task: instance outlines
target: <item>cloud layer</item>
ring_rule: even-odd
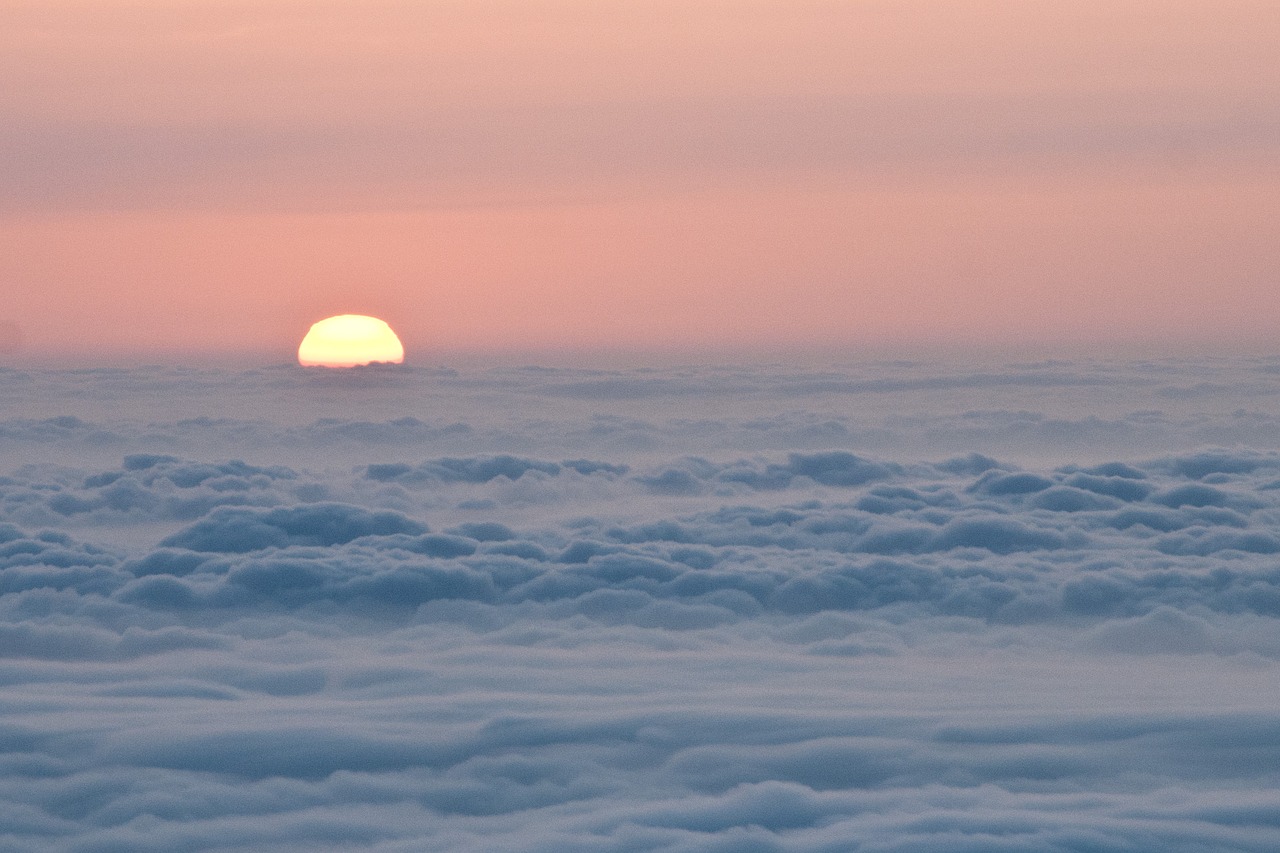
[[[1280,443],[1280,361],[1260,358],[1150,361],[1049,361],[1007,364],[931,361],[668,368],[470,367],[459,369],[417,366],[334,375],[283,365],[240,370],[170,366],[62,370],[0,368],[0,460],[13,467],[33,461],[91,460],[106,467],[128,454],[175,454],[188,459],[242,459],[265,468],[282,463],[314,469],[350,464],[420,464],[431,459],[514,456],[561,464],[584,458],[613,464],[662,463],[679,454],[712,458],[852,448],[886,459],[937,459],[976,453],[1043,467],[1188,452],[1207,446],[1273,447]]]
[[[1148,22],[1144,5],[1125,2],[1105,12],[957,2],[945,11],[920,2],[900,2],[882,9],[762,2],[731,16],[713,2],[682,3],[678,16],[664,4],[619,3],[596,13],[554,3],[496,3],[482,10],[384,1],[375,16],[351,3],[203,9],[200,15],[173,14],[161,4],[143,3],[121,15],[105,14],[76,0],[17,11],[0,41],[14,88],[0,103],[13,118],[0,131],[0,146],[14,165],[0,180],[6,207],[256,204],[348,204],[372,197],[385,204],[555,193],[641,184],[662,190],[691,181],[715,184],[756,175],[898,178],[902,175],[1085,170],[1156,161],[1192,168],[1202,156],[1245,162],[1274,153],[1275,128],[1265,11],[1233,3],[1207,23],[1191,3],[1168,3],[1161,28],[1148,31],[1141,63],[1111,44],[1115,33]],[[1087,73],[1074,63],[1081,50],[1105,73]],[[77,57],[92,56],[101,74],[80,74]],[[308,35],[281,47],[283,33]],[[928,65],[906,59],[935,56]]]
[[[1280,836],[1279,708],[1280,458],[1273,443],[1204,443],[1235,422],[1271,429],[1275,370],[1255,364],[1053,365],[948,372],[898,364],[859,371],[786,369],[403,371],[352,376],[161,369],[8,373],[0,387],[11,406],[0,444],[16,461],[0,479],[0,848],[18,851],[299,851],[303,850],[618,851],[1273,851]],[[1116,434],[1146,443],[1149,452],[1104,454]],[[1220,414],[1247,397],[1250,414]]]

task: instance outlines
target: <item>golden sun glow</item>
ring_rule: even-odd
[[[312,325],[298,348],[298,361],[302,366],[352,367],[376,363],[403,363],[404,349],[398,337],[386,322],[373,317],[361,315],[338,315],[320,321]]]

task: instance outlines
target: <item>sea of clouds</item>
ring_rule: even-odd
[[[287,367],[0,368],[0,851],[1127,851],[1276,851],[1280,836],[1280,359],[1189,359],[1139,362],[879,363],[625,369],[399,366],[336,373]]]

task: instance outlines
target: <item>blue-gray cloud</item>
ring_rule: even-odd
[[[942,414],[935,394],[1024,394],[1035,385],[994,383],[985,389],[812,390],[793,414],[724,396],[714,419],[690,419],[677,402],[707,392],[578,405],[579,397],[533,387],[585,376],[570,369],[381,379],[374,398],[403,399],[402,381],[490,394],[496,402],[442,409],[437,420],[384,408],[367,421],[253,414],[232,421],[112,411],[111,394],[146,408],[144,371],[6,379],[9,399],[62,383],[86,404],[53,419],[13,410],[0,446],[24,455],[0,477],[0,847],[17,850],[843,850],[983,850],[1270,851],[1276,847],[1280,585],[1280,457],[1272,446],[1150,446],[1140,453],[1082,458],[1064,449],[1122,422],[1130,435],[1195,435],[1215,389],[1180,399],[1179,414],[1113,414],[1178,371],[1225,386],[1213,365],[1181,366],[1144,391],[1135,366],[1121,383],[1072,384],[1104,399],[1091,410],[1036,420],[1032,400]],[[897,419],[922,418],[889,455],[826,425],[837,404],[893,396]],[[1011,432],[1057,419],[1036,434],[1056,460],[1042,465],[1000,451]],[[912,452],[916,439],[945,422],[1002,438]],[[556,438],[503,444],[520,399]],[[244,378],[283,393],[312,381],[283,370]],[[191,373],[199,395],[216,396],[226,373]],[[688,373],[650,376],[655,382],[695,383]],[[1245,370],[1251,383],[1275,375],[1263,364]],[[171,407],[187,407],[176,371]],[[1098,375],[1061,364],[1036,370]]]

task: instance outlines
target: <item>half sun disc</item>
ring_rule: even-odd
[[[330,317],[313,324],[298,348],[298,361],[301,366],[352,367],[376,363],[403,363],[404,349],[398,337],[386,322],[370,316],[348,314]]]

